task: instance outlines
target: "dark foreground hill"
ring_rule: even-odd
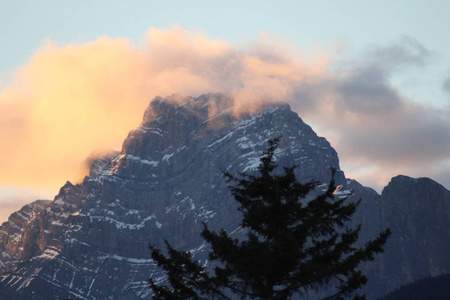
[[[406,299],[411,300],[421,300],[425,299],[440,300],[448,300],[450,293],[450,274],[446,274],[435,277],[431,277],[423,279],[410,283],[399,288],[390,293],[386,296],[378,299],[379,300],[402,300]]]
[[[391,227],[393,234],[386,247],[386,253],[378,257],[376,261],[364,267],[370,278],[367,290],[370,299],[383,295],[402,284],[426,277],[450,272],[450,244],[450,192],[430,179],[414,179],[403,176],[395,177],[381,195],[351,180],[347,180],[340,169],[337,153],[324,138],[319,137],[286,104],[265,106],[259,113],[237,117],[232,114],[232,100],[223,95],[211,94],[193,98],[185,98],[181,103],[171,98],[155,98],[146,111],[141,125],[130,133],[124,142],[121,152],[103,156],[92,161],[90,173],[81,184],[67,183],[53,201],[40,201],[26,206],[2,225],[0,235],[0,299],[148,299],[150,291],[146,279],[164,280],[162,275],[150,258],[149,242],[160,248],[165,237],[177,248],[190,251],[201,260],[206,247],[198,235],[204,221],[212,228],[223,228],[230,232],[237,231],[240,217],[221,171],[233,173],[254,171],[268,139],[282,135],[282,140],[276,154],[280,166],[298,165],[296,176],[301,181],[316,180],[328,184],[331,175],[330,167],[337,169],[337,184],[343,184],[342,197],[354,189],[354,199],[361,197],[363,201],[354,222],[363,224],[361,242],[369,240],[386,227]]]

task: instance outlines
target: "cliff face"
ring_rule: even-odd
[[[355,195],[363,199],[353,221],[356,224],[363,223],[361,237],[372,237],[385,228],[390,228],[392,233],[385,247],[385,252],[379,255],[375,261],[364,265],[365,272],[369,278],[369,284],[364,289],[370,299],[381,296],[405,284],[427,277],[450,273],[450,259],[448,255],[450,249],[450,192],[438,183],[428,178],[420,178],[416,179],[405,176],[396,176],[384,189],[381,195],[370,189],[362,186],[354,181],[348,181],[348,188],[354,190]]]
[[[45,214],[45,210],[51,206],[52,201],[46,200],[38,200],[30,204],[26,205],[20,210],[12,214],[7,221],[2,224],[0,234],[0,267],[1,273],[12,270],[15,266],[17,262],[28,259],[39,253],[43,250],[40,246],[45,238],[43,231],[46,221]]]
[[[387,290],[391,290],[400,285],[419,279],[446,273],[450,273],[450,260],[449,256],[450,250],[450,192],[442,186],[431,179],[425,178],[414,179],[406,176],[396,176],[382,192],[382,221],[385,226],[391,228],[393,232],[383,257],[383,273]]]
[[[201,259],[204,248],[199,235],[203,222],[208,222],[212,228],[237,229],[240,217],[221,171],[233,173],[255,171],[268,139],[282,135],[282,140],[276,156],[281,166],[298,165],[297,175],[300,180],[316,180],[327,183],[331,177],[330,166],[339,170],[338,155],[326,140],[317,136],[287,105],[266,106],[260,113],[235,117],[232,113],[231,101],[224,96],[211,94],[195,98],[186,98],[178,105],[172,99],[155,98],[145,113],[142,124],[125,138],[121,153],[97,159],[92,162],[90,175],[79,185],[66,184],[51,203],[35,217],[35,222],[25,227],[21,225],[17,235],[24,240],[35,231],[35,238],[10,251],[13,257],[0,280],[0,295],[2,299],[41,299],[46,297],[92,299],[146,298],[149,293],[147,279],[151,276],[158,279],[160,275],[150,258],[149,243],[162,247],[163,238],[167,238],[175,247],[191,251]],[[0,248],[8,244],[6,227],[2,227],[3,237],[0,241]],[[338,171],[337,183],[346,185],[343,173]],[[38,246],[34,252],[29,251],[34,245]]]

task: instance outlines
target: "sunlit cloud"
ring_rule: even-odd
[[[324,64],[318,60],[308,63],[277,53],[277,40],[270,38],[270,45],[264,36],[254,44],[251,51],[238,51],[224,41],[208,39],[200,32],[189,32],[176,26],[168,30],[150,29],[138,46],[125,39],[112,39],[104,36],[90,43],[78,45],[57,46],[51,41],[37,51],[30,61],[15,73],[10,83],[0,93],[0,140],[4,141],[0,153],[0,181],[4,185],[35,187],[58,187],[67,180],[78,180],[80,163],[95,149],[101,147],[120,149],[121,143],[128,131],[137,126],[147,105],[154,96],[178,93],[186,95],[196,95],[209,92],[226,92],[243,101],[236,104],[237,109],[252,110],[256,101],[281,101],[291,98],[294,87],[300,85],[306,78],[321,73]],[[285,46],[278,42],[280,49]]]
[[[336,49],[307,51],[267,33],[262,33],[257,40],[237,49],[224,41],[209,39],[200,32],[191,32],[176,26],[167,30],[150,29],[138,45],[129,40],[103,37],[85,44],[59,46],[50,41],[35,53],[29,62],[15,72],[7,83],[2,83],[0,93],[0,186],[57,189],[67,180],[78,181],[86,174],[82,167],[88,156],[96,149],[119,149],[129,130],[138,126],[151,99],[158,95],[165,96],[176,93],[194,96],[211,92],[223,92],[234,97],[236,114],[245,111],[256,111],[262,102],[285,101],[320,134],[329,139],[340,155],[342,169],[363,183],[380,187],[398,173],[415,176],[433,176],[449,187],[444,176],[450,168],[441,162],[448,161],[450,123],[444,113],[411,102],[390,84],[390,75],[397,70],[408,66],[425,67],[432,54],[417,41],[406,38],[387,47],[369,48],[368,55],[351,63],[338,60]],[[440,164],[448,168],[443,170],[434,166]]]

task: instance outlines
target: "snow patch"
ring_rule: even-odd
[[[229,133],[222,138],[214,142],[206,147],[206,148],[210,148],[216,144],[220,143],[226,139],[232,136],[233,134],[233,132],[231,132]]]
[[[153,167],[154,167],[158,166],[159,162],[157,161],[151,161],[144,159],[143,159],[139,157],[128,154],[124,157],[127,159],[129,159],[137,162],[140,163],[152,166]]]
[[[145,259],[135,258],[120,256],[116,254],[105,254],[107,255],[100,256],[99,259],[112,259],[120,261],[125,261],[134,264],[154,264],[153,260],[151,259]]]

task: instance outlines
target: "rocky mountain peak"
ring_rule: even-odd
[[[296,171],[299,179],[328,182],[331,175],[330,166],[339,170],[338,155],[324,138],[320,138],[285,104],[266,105],[259,112],[236,115],[233,110],[234,100],[222,94],[208,94],[197,97],[157,97],[152,100],[139,127],[131,131],[125,140],[120,153],[109,152],[92,158],[90,174],[80,185],[67,183],[47,208],[38,214],[38,222],[28,225],[19,224],[18,239],[28,236],[34,237],[12,250],[7,271],[0,279],[0,291],[15,291],[9,299],[33,299],[32,292],[42,295],[88,299],[117,299],[124,295],[145,299],[149,292],[146,281],[149,276],[158,276],[159,272],[152,263],[147,246],[149,242],[161,246],[164,237],[180,247],[191,251],[201,259],[203,248],[199,233],[205,221],[213,228],[238,229],[240,217],[222,174],[223,170],[236,174],[240,172],[255,172],[268,140],[278,136],[282,138],[276,157],[281,166],[299,165]],[[5,231],[0,247],[8,244]],[[339,180],[345,184],[343,173],[339,172]],[[23,256],[30,249],[34,249],[33,255]]]
[[[227,147],[236,148],[234,152],[250,155],[256,164],[265,142],[270,138],[283,135],[281,146],[288,147],[291,152],[305,152],[303,164],[315,161],[312,157],[320,157],[319,153],[329,152],[326,156],[326,163],[320,168],[322,173],[313,178],[324,180],[330,178],[330,166],[339,170],[338,158],[336,153],[324,138],[319,138],[290,108],[286,103],[265,105],[257,114],[246,113],[236,116],[233,110],[234,106],[233,99],[225,95],[219,94],[209,94],[196,97],[189,97],[173,96],[165,99],[158,96],[152,100],[144,115],[143,121],[137,129],[131,131],[123,144],[121,153],[122,157],[115,161],[114,171],[120,171],[123,176],[127,173],[126,169],[131,169],[134,176],[138,173],[145,177],[152,176],[158,177],[169,172],[164,169],[169,159],[173,160],[178,167],[191,162],[194,156],[206,147],[210,152],[222,142],[226,142]],[[135,172],[136,168],[131,165],[140,165],[141,171]],[[217,136],[224,138],[215,144]],[[311,166],[303,170],[311,173]],[[305,173],[304,178],[309,178],[310,174]],[[252,151],[257,145],[258,151]],[[343,181],[343,174],[338,175]],[[290,165],[298,163],[291,161]],[[181,171],[176,167],[175,172]],[[158,169],[162,172],[155,173]],[[289,152],[282,156],[288,156]],[[262,135],[260,130],[264,131]]]
[[[336,183],[344,186],[337,196],[345,198],[353,188],[354,199],[363,198],[354,221],[363,224],[361,233],[363,242],[373,238],[384,228],[390,227],[394,233],[382,259],[366,267],[373,286],[368,289],[370,295],[378,295],[410,280],[450,271],[448,256],[449,251],[448,240],[450,192],[430,179],[412,179],[405,176],[396,176],[380,195],[352,180],[346,180],[340,168],[337,153],[325,139],[319,136],[286,104],[267,104],[255,113],[236,113],[233,99],[223,94],[208,94],[197,97],[155,97],[147,108],[140,126],[129,133],[120,152],[107,152],[90,157],[90,174],[79,184],[66,183],[53,201],[38,201],[13,214],[0,229],[0,298],[9,300],[36,299],[145,299],[149,297],[148,277],[165,280],[150,258],[149,243],[163,248],[163,240],[167,239],[177,248],[189,251],[200,260],[205,259],[205,246],[199,235],[204,221],[213,229],[222,228],[228,231],[239,231],[240,215],[232,198],[222,173],[255,172],[269,139],[283,136],[275,155],[280,166],[298,166],[295,171],[297,179],[304,182],[314,180],[327,184],[331,178],[331,166],[337,170]]]

